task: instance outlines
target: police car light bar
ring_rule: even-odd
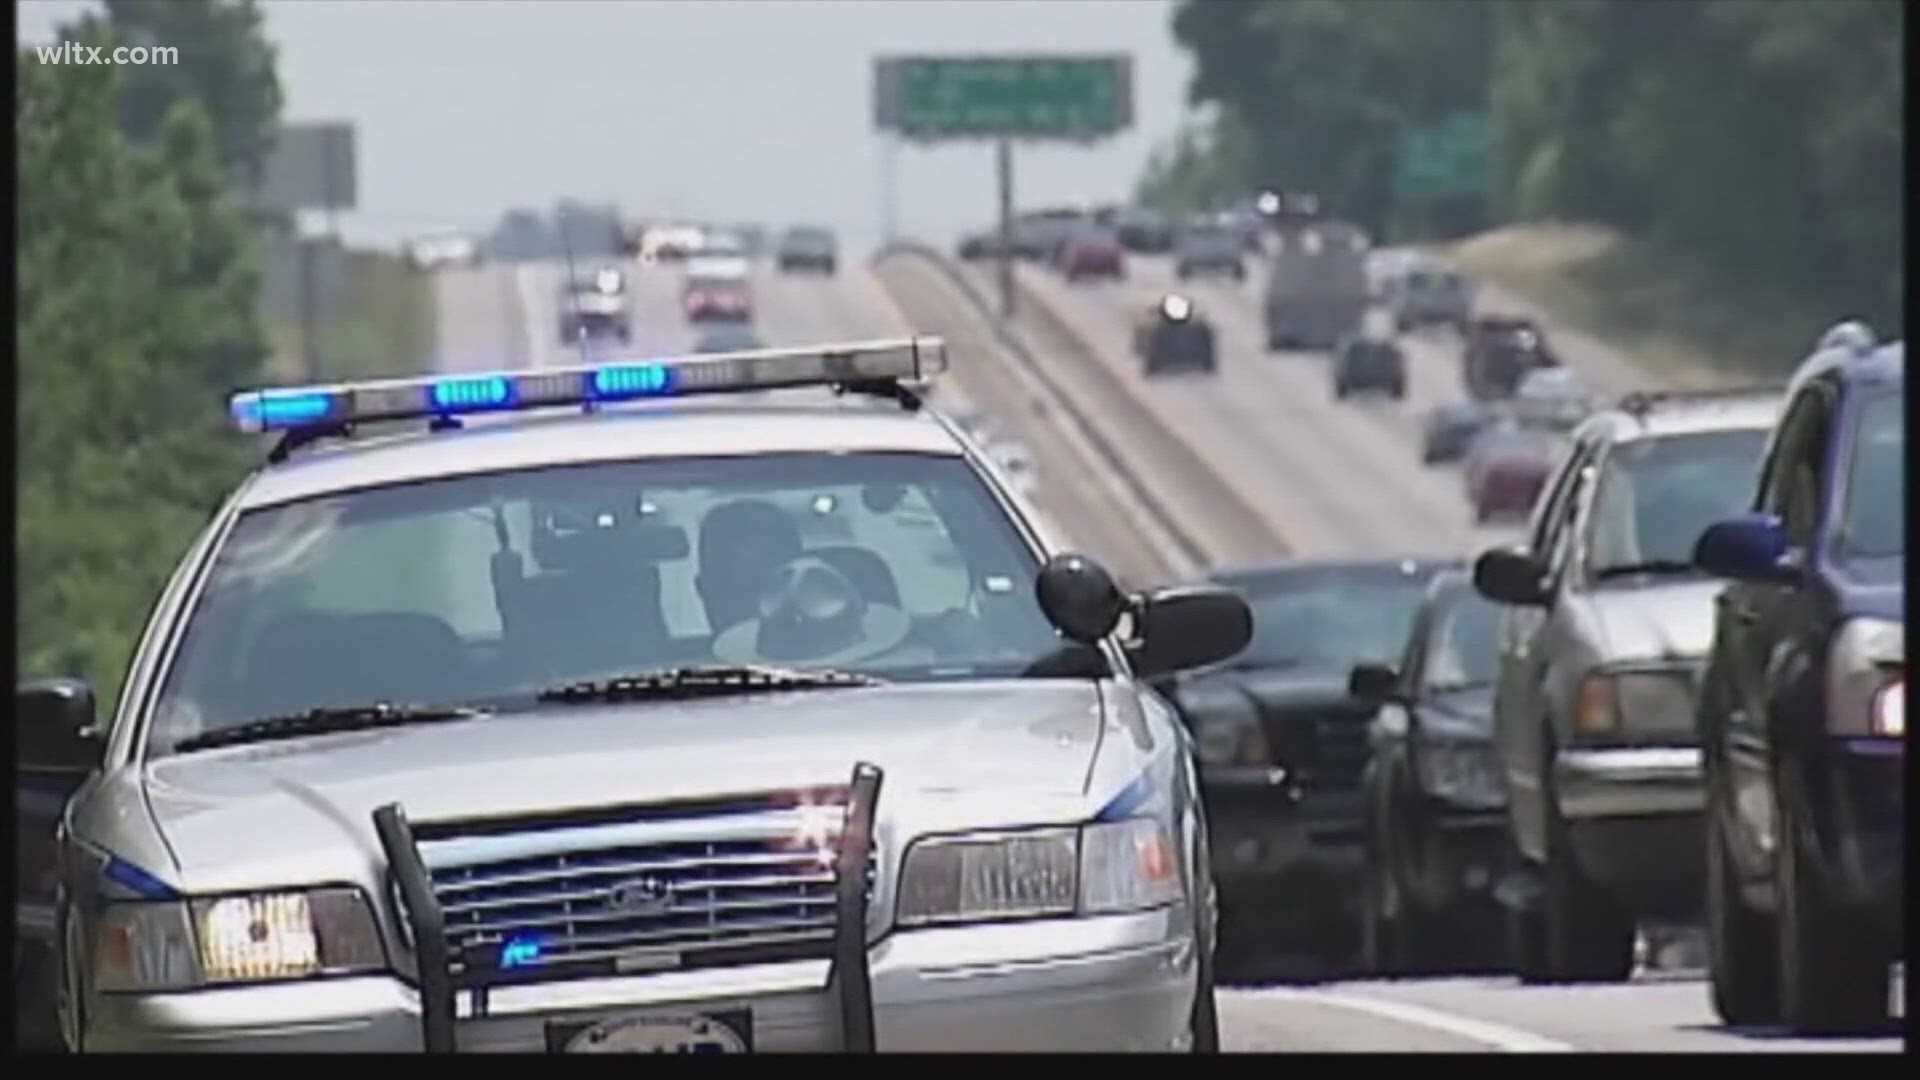
[[[946,372],[948,364],[944,340],[934,336],[917,337],[791,348],[760,349],[710,355],[478,374],[448,375],[304,387],[252,390],[231,395],[229,415],[238,431],[256,433],[380,421],[401,420],[796,387],[881,383],[923,384]]]

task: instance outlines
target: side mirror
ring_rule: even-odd
[[[1083,645],[1090,645],[1111,634],[1128,608],[1128,600],[1107,570],[1089,557],[1066,553],[1050,559],[1041,570],[1036,582],[1036,599],[1049,622],[1069,639]]]
[[[1392,697],[1398,686],[1399,674],[1392,666],[1378,663],[1360,663],[1351,668],[1349,682],[1349,695],[1356,700],[1373,703],[1382,702]]]
[[[1780,580],[1787,574],[1785,534],[1781,520],[1773,514],[1755,512],[1719,522],[1706,529],[1696,543],[1692,560],[1699,569],[1715,576],[1735,580]]]
[[[85,680],[76,678],[53,678],[27,681],[16,685],[16,734],[19,765],[30,770],[86,773],[98,765],[103,741],[95,726],[96,701],[93,689]]]
[[[1137,634],[1140,643],[1130,653],[1138,676],[1147,680],[1225,660],[1245,650],[1253,634],[1253,615],[1245,599],[1234,591],[1214,586],[1192,585],[1165,589],[1147,595],[1139,608]]]
[[[1503,604],[1523,606],[1544,606],[1548,598],[1541,567],[1531,554],[1521,548],[1495,548],[1485,552],[1473,563],[1472,578],[1476,590],[1487,598]]]

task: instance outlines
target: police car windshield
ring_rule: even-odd
[[[1760,428],[1715,430],[1635,440],[1617,447],[1609,456],[1596,489],[1587,560],[1590,573],[1599,578],[1639,568],[1680,570],[1690,565],[1695,543],[1702,532],[1716,521],[1740,513],[1750,500],[1768,432]]]
[[[849,671],[899,682],[1019,677],[1061,647],[1032,594],[1037,561],[969,464],[962,459],[909,454],[857,453],[645,460],[532,469],[369,489],[248,512],[239,519],[216,557],[157,707],[149,738],[154,753],[167,753],[182,739],[266,717],[379,701],[531,708],[540,688],[689,665],[738,664]]]
[[[1904,529],[1908,508],[1904,485],[1904,392],[1880,390],[1866,401],[1853,435],[1853,444],[1846,482],[1840,528],[1835,539],[1835,551],[1839,558],[1898,558],[1904,556]]]
[[[1361,662],[1394,662],[1400,657],[1431,574],[1404,571],[1398,563],[1373,566],[1304,569],[1289,573],[1228,578],[1221,582],[1243,593],[1254,614],[1254,634],[1249,646],[1231,662],[1233,667],[1257,669],[1267,668],[1332,680],[1344,680],[1351,665]]]

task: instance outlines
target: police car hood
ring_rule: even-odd
[[[539,711],[199,751],[158,760],[146,772],[147,799],[168,846],[193,887],[252,887],[272,878],[307,882],[324,865],[357,880],[380,862],[371,815],[381,805],[399,802],[411,821],[504,817],[585,807],[671,801],[845,784],[860,761],[883,769],[882,816],[904,814],[929,827],[986,827],[1070,819],[1086,810],[1090,769],[1104,727],[1100,693],[1091,682],[1063,680],[1006,681],[820,690],[677,702],[559,706]]]

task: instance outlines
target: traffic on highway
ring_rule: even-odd
[[[425,297],[430,346],[349,365],[303,338],[299,361],[184,376],[188,348],[136,385],[208,479],[152,567],[115,669],[78,646],[27,653],[16,689],[16,1030],[22,1049],[54,1053],[1384,1053],[1901,1052],[1906,1003],[1904,334],[1899,319],[1828,297],[1764,371],[1647,360],[1635,338],[1459,254],[1458,195],[1413,193],[1383,212],[1358,173],[1279,169],[1285,153],[1240,149],[1072,198],[1017,197],[1015,145],[1095,145],[1143,121],[1137,56],[1035,39],[1032,50],[872,53],[872,120],[885,140],[991,147],[999,166],[999,218],[872,234],[785,190],[780,215],[711,202],[694,211],[563,201],[550,219],[502,205],[498,227],[410,227],[381,255]],[[106,228],[54,198],[85,100],[38,63],[46,109],[23,112],[23,203],[65,245]],[[78,33],[206,34],[138,4]],[[1205,53],[1208,2],[1162,5],[1179,47]],[[633,3],[553,8],[538,20],[663,19]],[[166,486],[129,475],[98,498],[122,513]],[[140,312],[219,307],[181,283]],[[134,469],[140,452],[85,446],[88,469]],[[27,398],[54,403],[44,365],[22,372]],[[612,177],[568,176],[560,191],[621,190]],[[32,430],[25,458],[79,433]],[[61,341],[23,310],[22,343]]]

